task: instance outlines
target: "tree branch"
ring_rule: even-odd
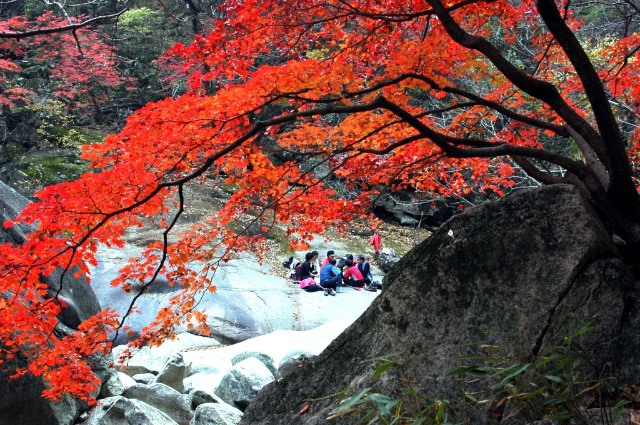
[[[461,28],[447,11],[440,0],[427,0],[436,12],[445,30],[454,41],[464,47],[478,51],[487,57],[506,78],[526,93],[544,102],[581,135],[589,144],[608,169],[610,165],[609,158],[603,144],[601,136],[591,125],[566,103],[553,84],[533,78],[521,71],[505,58],[496,47],[483,37],[475,36],[470,34]]]
[[[551,162],[570,171],[579,176],[584,176],[589,172],[583,163],[552,152],[541,149],[519,146],[515,146],[504,143],[500,144],[472,139],[456,138],[444,135],[432,129],[398,105],[381,96],[378,97],[381,108],[388,110],[398,116],[424,136],[432,141],[450,157],[460,158],[479,157],[512,156],[525,156]],[[456,147],[453,142],[460,145],[475,145],[481,147],[467,148]]]
[[[13,39],[20,40],[26,38],[40,35],[44,35],[64,32],[69,31],[76,31],[76,30],[96,22],[113,18],[118,17],[127,11],[129,9],[127,8],[119,12],[109,15],[101,16],[89,19],[80,23],[59,27],[34,30],[14,33],[0,32],[0,39]]]
[[[572,31],[566,24],[559,12],[554,0],[537,0],[538,12],[554,37],[560,45],[572,64],[582,83],[586,95],[592,108],[600,133],[603,144],[603,152],[597,145],[595,150],[601,160],[612,175],[612,180],[619,181],[631,180],[631,167],[629,163],[619,127],[609,103],[607,96],[601,81],[589,58]],[[589,138],[584,140],[589,142]]]

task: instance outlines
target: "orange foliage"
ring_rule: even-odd
[[[130,117],[124,129],[101,144],[85,147],[84,156],[97,169],[74,182],[45,188],[17,220],[39,225],[23,247],[0,246],[0,284],[5,298],[0,298],[1,359],[26,349],[33,361],[28,371],[45,376],[50,385],[48,397],[67,392],[83,396],[92,383],[84,360],[92,350],[108,350],[106,335],[119,325],[110,312],[103,313],[67,339],[51,338],[60,305],[48,301],[38,275],[51,273],[55,267],[94,263],[97,244],[122,247],[125,230],[152,219],[169,231],[184,206],[181,188],[190,181],[233,186],[236,191],[220,213],[212,215],[171,243],[157,241],[125,268],[114,284],[130,289],[135,284],[146,286],[162,271],[171,284],[180,283],[185,288],[145,331],[136,344],[157,344],[171,334],[174,324],[204,320],[192,307],[200,294],[215,290],[212,277],[218,265],[242,250],[256,250],[261,238],[239,231],[233,222],[245,216],[267,229],[275,224],[287,227],[292,248],[301,249],[316,235],[331,226],[345,230],[354,217],[367,217],[376,184],[396,189],[409,187],[430,195],[445,196],[481,191],[500,194],[524,171],[543,183],[583,181],[593,194],[630,194],[632,171],[617,130],[609,132],[605,106],[584,89],[583,81],[593,77],[588,70],[572,67],[565,38],[581,25],[570,10],[564,20],[568,27],[551,35],[538,11],[554,13],[554,2],[525,0],[454,1],[426,0],[398,1],[291,0],[286,2],[229,0],[220,7],[224,18],[208,36],[199,37],[189,46],[177,45],[168,53],[182,59],[192,90],[180,98],[151,103]],[[637,101],[637,41],[635,36],[619,40],[608,49],[610,69],[599,70],[605,94],[624,105]],[[338,199],[327,178],[338,178],[354,193],[350,200]],[[529,55],[507,47],[515,42],[527,45]],[[206,266],[199,272],[188,266],[197,260]],[[611,200],[613,210],[623,210],[620,201]],[[204,91],[204,82],[214,83],[215,90]],[[637,133],[630,148],[637,155]],[[630,204],[637,211],[635,197]]]

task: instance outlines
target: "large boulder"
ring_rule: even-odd
[[[27,375],[15,380],[8,379],[12,374],[12,368],[26,366],[26,359],[18,358],[4,364],[4,368],[0,372],[0,424],[19,423],[23,425],[38,424],[71,424],[85,407],[67,396],[60,402],[52,402],[40,396],[45,387],[41,378]],[[59,318],[60,323],[56,331],[64,334],[73,332],[81,322],[98,313],[101,309],[96,297],[84,276],[75,279],[75,270],[71,270],[62,275],[64,269],[60,268],[50,275],[41,279],[48,284],[50,297],[55,294],[67,304]],[[21,244],[25,242],[28,234],[33,231],[33,227],[21,224],[6,228],[2,225],[5,221],[14,220],[20,211],[28,205],[28,200],[0,181],[0,243]],[[108,374],[100,373],[103,383],[109,378]],[[61,279],[63,287],[60,291]]]
[[[261,361],[254,357],[250,357],[234,365],[232,369],[224,376],[221,383],[215,391],[215,395],[219,396],[224,402],[242,410],[246,408],[256,395],[260,389],[275,379],[273,375],[265,365]]]
[[[64,268],[59,268],[51,275],[42,277],[42,281],[48,285],[50,297],[57,293],[58,298],[66,302],[66,306],[63,310],[60,319],[65,326],[72,329],[77,329],[80,323],[99,312],[101,308],[97,297],[83,275],[79,279],[74,276],[78,269],[72,269],[64,273]],[[0,223],[10,220],[14,220],[20,211],[25,208],[29,201],[4,183],[0,182]],[[17,245],[24,243],[28,234],[35,229],[29,225],[21,224],[6,228],[0,225],[0,243],[10,243]]]
[[[260,264],[251,255],[243,253],[217,270],[214,279],[216,292],[204,294],[198,304],[198,308],[207,312],[207,324],[211,330],[211,336],[224,344],[239,342],[279,330],[302,330],[315,328],[328,321],[358,317],[366,309],[377,294],[372,292],[350,291],[334,297],[325,297],[320,293],[306,293],[288,280],[276,276],[267,264]],[[102,305],[108,306],[123,315],[135,294],[123,292],[121,288],[111,286],[111,282],[128,260],[142,252],[142,242],[146,242],[153,236],[141,234],[121,248],[115,249],[100,247],[97,255],[99,264],[91,269],[92,285]],[[152,321],[161,309],[168,306],[171,296],[183,289],[178,285],[170,286],[161,275],[155,284],[141,295],[136,302],[140,314],[130,315],[126,323],[135,332],[141,332],[142,328]],[[195,262],[189,266],[194,270],[201,270],[203,265]],[[176,331],[185,332],[189,329],[186,323]],[[116,344],[127,342],[124,335]],[[135,232],[145,232],[143,228]]]
[[[24,359],[14,359],[6,360],[0,372],[0,424],[40,425],[44,424],[51,425],[72,425],[81,412],[77,402],[65,395],[59,403],[41,398],[41,394],[46,388],[42,380],[38,377],[28,374],[16,379],[10,380],[13,367],[25,367]]]
[[[191,375],[184,380],[185,392],[201,391],[213,394],[229,371],[234,367],[232,360],[243,353],[252,352],[262,353],[270,357],[278,368],[291,357],[298,354],[304,354],[306,358],[316,356],[324,350],[328,344],[353,323],[354,319],[344,319],[330,322],[316,328],[305,331],[278,331],[236,344],[210,350],[183,351],[184,360],[191,364]],[[252,358],[259,363],[258,359]]]
[[[164,341],[160,346],[154,347],[150,347],[146,346],[139,349],[133,349],[131,353],[131,357],[126,359],[124,362],[120,362],[120,358],[128,348],[124,345],[118,346],[113,349],[113,353],[119,370],[131,376],[140,374],[145,376],[139,378],[149,382],[153,381],[158,373],[165,368],[166,363],[174,356],[182,351],[213,346],[219,346],[220,344],[217,340],[184,332],[179,334],[173,339]]]
[[[235,425],[240,422],[242,415],[241,411],[233,407],[223,403],[222,404],[216,403],[206,403],[198,406],[193,419],[190,425]]]
[[[180,425],[188,425],[193,417],[193,413],[191,409],[191,403],[189,399],[174,389],[164,384],[159,383],[155,383],[150,385],[136,384],[126,389],[122,395],[127,398],[139,400],[160,410],[170,417]]]
[[[206,310],[211,336],[222,343],[235,343],[280,330],[303,330],[315,328],[329,321],[356,318],[367,308],[378,293],[359,291],[345,291],[335,297],[324,297],[321,293],[307,293],[286,279],[274,276],[268,264],[259,264],[250,254],[244,253],[217,270],[214,279],[216,292],[204,294],[198,304],[198,309]],[[121,288],[111,286],[111,282],[130,258],[139,254],[143,247],[128,242],[124,248],[113,249],[101,247],[98,252],[98,265],[91,269],[92,285],[102,305],[108,306],[123,315],[135,294],[123,292]],[[135,301],[140,314],[129,316],[127,322],[134,332],[141,332],[142,328],[155,319],[158,312],[169,305],[170,296],[183,289],[178,285],[171,286],[160,276],[154,286],[146,291]],[[194,270],[200,270],[202,265],[195,262],[189,266]],[[189,323],[178,328],[176,332],[187,332]],[[126,336],[122,335],[116,344],[124,343]],[[140,244],[149,240],[139,234]],[[143,373],[148,371],[139,370],[133,373]]]
[[[265,365],[274,376],[278,375],[277,374],[277,369],[275,366],[273,358],[266,354],[260,352],[254,351],[246,351],[248,352],[243,352],[235,356],[231,361],[234,366],[239,363],[248,358],[253,357],[257,359]]]
[[[117,425],[124,424],[147,425],[178,425],[178,423],[161,411],[154,407],[146,403],[136,399],[128,399],[121,396],[102,399],[96,406],[87,420],[84,425]]]
[[[472,424],[490,423],[502,414],[506,417],[514,409],[510,404],[500,406],[506,411],[487,411],[485,407],[461,404],[464,388],[468,394],[489,386],[481,381],[439,378],[461,365],[460,355],[484,355],[479,350],[502,346],[524,362],[553,351],[555,346],[572,343],[562,337],[573,335],[593,317],[597,318],[589,331],[574,339],[591,357],[587,360],[603,379],[616,376],[618,384],[639,385],[638,366],[640,311],[636,297],[628,296],[633,290],[633,277],[619,256],[612,239],[590,207],[573,187],[558,185],[517,193],[497,202],[484,204],[452,218],[427,240],[405,255],[386,277],[382,294],[356,322],[328,346],[320,355],[278,382],[265,386],[245,411],[241,424],[322,424],[337,405],[337,398],[325,396],[338,393],[352,384],[351,394],[366,386],[390,396],[399,396],[412,380],[421,388],[421,395],[431,400],[447,400],[452,405],[450,422],[463,422],[466,414]],[[391,369],[374,382],[369,379],[380,363],[361,361],[398,352],[402,365]],[[335,419],[336,424],[355,423],[353,416]],[[475,360],[468,358],[465,365],[472,366]],[[298,413],[309,403],[306,414]]]
[[[398,257],[392,256],[386,253],[382,252],[380,253],[376,253],[375,259],[379,267],[386,273],[390,272],[393,267],[398,263],[399,259]]]

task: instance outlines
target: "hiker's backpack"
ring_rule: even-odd
[[[288,260],[282,263],[283,265],[286,269],[290,269],[294,261],[294,257],[292,255]]]
[[[290,279],[297,281],[299,280],[299,276],[298,274],[300,267],[302,263],[301,262],[293,261],[290,267],[291,268]]]

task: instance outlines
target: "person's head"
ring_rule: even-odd
[[[335,266],[337,262],[336,262],[335,258],[329,257],[330,258],[328,262],[330,264]]]
[[[345,261],[345,265],[349,267],[352,267],[353,265],[354,264],[352,259],[348,259]]]
[[[333,250],[329,250],[328,252],[327,250],[327,257],[331,259],[331,258],[335,258],[335,252]]]
[[[353,255],[351,254],[347,254],[346,257],[346,259],[353,260]]]
[[[312,252],[307,252],[305,255],[305,260],[307,261],[311,261],[313,259],[314,255]]]
[[[363,263],[365,261],[365,257],[362,255],[358,255],[358,256],[356,260],[359,265]]]
[[[310,252],[312,253],[312,258],[315,262],[315,259],[317,259],[319,255],[319,252],[314,250],[314,251]]]

